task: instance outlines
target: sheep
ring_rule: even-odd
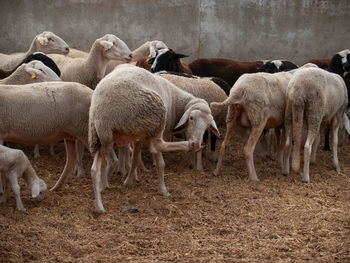
[[[273,60],[271,61],[267,61],[263,63],[265,64],[261,66],[258,70],[258,72],[263,72],[274,73],[284,71],[286,71],[298,68],[298,66],[292,62],[285,60]]]
[[[60,77],[60,71],[57,66],[55,62],[50,58],[43,53],[39,52],[36,52],[28,56],[21,62],[11,70],[8,71],[0,69],[0,79],[6,78],[7,77],[11,75],[18,67],[24,63],[28,63],[34,60],[38,60],[42,62],[48,67],[56,73],[56,75]]]
[[[25,63],[18,67],[11,75],[4,79],[0,80],[0,84],[26,84],[38,82],[51,81],[60,81],[60,79],[55,72],[48,67],[44,65],[41,61],[34,60],[28,63]]]
[[[180,60],[180,58],[188,57],[187,55],[179,54],[175,52],[171,49],[161,49],[155,57],[144,57],[138,60],[137,61],[136,66],[138,66],[146,69],[152,72],[156,72],[164,70],[177,72],[181,72],[189,74],[192,74],[192,72],[188,65]]]
[[[254,181],[258,180],[253,161],[253,153],[260,136],[264,129],[275,128],[281,127],[284,121],[285,101],[288,83],[292,75],[290,72],[281,72],[273,74],[266,73],[244,74],[238,79],[232,88],[229,96],[224,102],[218,103],[211,103],[211,108],[224,107],[228,107],[228,111],[226,121],[226,134],[220,150],[218,163],[213,175],[219,175],[226,147],[233,132],[236,126],[250,127],[251,131],[248,139],[244,147],[244,154],[248,170],[249,178]],[[281,161],[282,148],[280,146],[279,155]]]
[[[193,78],[178,76],[173,74],[169,74],[169,72],[160,72],[159,75],[169,81],[175,85],[179,88],[191,94],[196,97],[203,99],[209,104],[212,102],[220,102],[226,100],[227,96],[223,90],[219,86],[209,79]],[[211,111],[216,123],[223,123],[226,115],[226,111],[221,109],[215,109]],[[209,159],[213,162],[217,161],[216,160],[215,146],[216,138],[215,134],[211,133],[211,151]],[[197,162],[195,167],[200,171],[203,171],[202,160],[202,153],[201,151],[196,154],[197,156]]]
[[[150,140],[150,151],[156,159],[156,165],[158,173],[159,193],[165,196],[169,195],[164,182],[164,161],[161,152],[176,151],[196,151],[201,150],[201,141],[204,132],[208,127],[218,135],[219,133],[207,102],[192,95],[178,88],[162,77],[152,74],[146,70],[132,65],[125,64],[117,67],[98,84],[93,94],[91,103],[89,123],[89,140],[90,152],[95,155],[91,171],[94,187],[96,209],[101,212],[105,211],[101,199],[101,190],[108,185],[104,170],[104,156],[113,149],[113,143],[120,147],[134,141],[131,169],[123,185],[130,186],[134,183],[134,174],[136,167],[140,162],[140,149],[143,141]],[[186,124],[186,133],[188,141],[172,142],[163,141],[163,133],[171,131]]]
[[[341,123],[345,122],[347,128],[349,133],[348,121],[345,111],[348,102],[348,98],[345,84],[342,78],[336,74],[317,68],[307,68],[297,70],[293,75],[288,86],[287,102],[285,114],[285,146],[282,165],[282,173],[286,175],[289,174],[289,159],[291,144],[291,133],[293,142],[292,165],[293,171],[298,172],[300,167],[301,130],[303,123],[307,125],[308,134],[304,149],[304,166],[302,180],[304,182],[310,182],[309,171],[310,156],[312,151],[311,161],[315,162],[315,155],[317,148],[317,142],[319,135],[321,125],[331,126],[332,139],[333,163],[338,174],[340,170],[337,154],[338,140],[338,130]]]
[[[88,121],[89,109],[91,101],[92,90],[84,85],[73,82],[61,82],[45,82],[22,85],[0,85],[0,142],[6,141],[30,144],[45,144],[64,139],[65,143],[67,160],[62,174],[56,185],[50,190],[56,190],[63,185],[73,170],[76,163],[76,159],[75,140],[81,141],[84,145],[88,146]]]
[[[33,41],[26,53],[20,53],[8,54],[10,55],[0,53],[0,69],[5,70],[11,70],[22,61],[29,55],[35,52],[43,52],[46,54],[54,53],[63,54],[67,54],[69,51],[69,47],[65,41],[58,36],[53,33],[49,31],[44,31],[36,36]]]
[[[150,55],[150,57],[155,57],[157,53],[159,50],[168,48],[166,44],[162,41],[156,40],[152,40],[154,41],[148,41],[143,44],[132,52],[132,61],[136,62],[139,59]],[[88,56],[88,52],[83,51],[75,49],[70,49],[70,51],[67,56],[69,57],[76,58],[85,58]],[[106,70],[105,75],[109,74],[116,66],[125,63],[124,61],[118,60],[113,60],[108,63]]]
[[[99,81],[104,77],[107,65],[110,60],[118,59],[122,59],[127,62],[130,62],[132,58],[132,54],[127,46],[122,40],[111,34],[108,34],[96,40],[92,46],[88,56],[85,58],[71,58],[60,55],[48,55],[54,60],[61,70],[61,80],[78,82],[94,89]]]
[[[31,192],[33,198],[37,200],[42,200],[44,196],[47,189],[46,183],[38,177],[30,162],[25,154],[21,150],[13,149],[0,145],[0,166],[1,178],[4,183],[4,191],[0,199],[0,203],[6,203],[10,185],[15,195],[16,201],[16,206],[17,210],[24,211],[26,210],[23,205],[20,195],[20,187],[18,183],[18,179],[22,176]]]
[[[243,62],[226,59],[216,58],[202,58],[194,61],[188,64],[192,72],[192,74],[197,75],[203,77],[218,77],[224,80],[232,87],[236,81],[242,74],[247,73],[256,73],[259,67],[263,65],[263,61],[247,62]]]

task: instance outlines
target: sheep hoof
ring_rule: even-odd
[[[310,183],[310,180],[308,179],[302,179],[302,182],[305,183]]]
[[[166,192],[162,192],[160,193],[161,195],[166,197],[170,196],[170,194],[167,190]]]
[[[290,174],[287,173],[283,173],[281,174],[286,177]]]
[[[25,211],[27,210],[23,207],[17,207],[17,210],[20,211]]]
[[[40,157],[40,154],[38,153],[34,153],[34,158],[36,159]]]

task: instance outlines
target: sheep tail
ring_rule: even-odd
[[[345,112],[343,115],[343,119],[345,128],[349,135],[350,135],[350,122],[347,115],[346,114]]]
[[[93,122],[90,121],[89,124],[89,132],[88,136],[89,148],[91,154],[94,155],[99,150],[101,146],[101,142],[100,141],[97,133]]]
[[[210,103],[210,107],[215,109],[216,107],[217,109],[220,108],[227,107],[232,104],[230,97],[228,97],[228,98],[221,102],[214,102]]]

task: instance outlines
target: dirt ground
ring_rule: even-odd
[[[301,175],[295,174],[284,177],[275,160],[264,162],[255,161],[259,182],[250,182],[242,153],[242,145],[234,140],[228,149],[221,176],[212,176],[215,165],[205,160],[205,171],[201,174],[189,168],[191,158],[188,153],[165,153],[166,184],[171,196],[164,197],[157,194],[157,178],[148,153],[144,154],[145,162],[150,171],[139,174],[140,181],[130,189],[123,186],[124,177],[115,174],[110,179],[110,188],[101,193],[107,213],[100,215],[95,212],[93,190],[90,176],[83,178],[72,177],[62,190],[48,193],[41,203],[33,202],[22,180],[21,187],[22,200],[28,211],[20,212],[15,210],[15,200],[12,191],[6,204],[0,204],[0,262],[205,262],[350,262],[350,139],[339,150],[339,157],[342,173],[338,174],[332,167],[331,153],[319,150],[316,164],[310,168],[310,184],[301,183]],[[39,175],[52,187],[63,169],[65,160],[63,143],[56,145],[56,156],[49,156],[47,146],[41,147],[41,158],[33,160],[31,147],[22,147]],[[92,158],[85,154],[85,172],[89,175]],[[138,208],[138,212],[130,212],[127,208]]]

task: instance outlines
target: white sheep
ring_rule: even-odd
[[[88,145],[88,118],[92,92],[94,92],[89,88],[79,83],[59,81],[61,82],[45,82],[22,85],[0,85],[0,142],[6,141],[30,144],[46,144],[65,139],[66,153],[67,158],[65,167],[59,180],[52,190],[58,189],[72,172],[76,163],[75,139],[81,141],[84,145]]]
[[[287,86],[292,74],[286,72],[274,73],[276,74],[262,73],[244,74],[238,79],[232,88],[228,99],[221,103],[211,103],[211,107],[228,107],[228,111],[226,121],[226,134],[221,146],[218,162],[213,175],[219,175],[226,147],[236,126],[243,126],[251,129],[249,137],[244,147],[244,154],[250,180],[258,180],[254,166],[253,155],[255,147],[264,129],[280,127],[283,126],[287,91]],[[282,148],[280,146],[279,157],[282,155]]]
[[[32,197],[38,200],[42,200],[47,189],[47,187],[44,181],[38,177],[30,162],[25,154],[21,150],[13,149],[0,145],[0,169],[2,180],[4,183],[4,190],[3,194],[0,198],[0,203],[6,203],[9,190],[10,186],[15,194],[16,201],[16,205],[17,209],[22,211],[26,210],[23,205],[20,195],[20,187],[18,183],[18,179],[22,176],[31,192]]]
[[[111,34],[107,34],[101,38],[95,40],[87,57],[85,58],[71,58],[60,55],[49,55],[49,57],[55,61],[61,71],[61,79],[64,81],[71,81],[78,82],[94,89],[99,81],[104,77],[107,65],[110,60],[120,59],[130,63],[132,57],[131,52],[126,44],[122,40]]]
[[[101,199],[101,192],[108,184],[104,166],[105,166],[104,156],[110,152],[115,144],[120,147],[134,141],[131,169],[124,183],[127,187],[134,183],[134,172],[140,162],[139,155],[143,141],[149,140],[150,144],[149,150],[155,156],[159,185],[159,192],[165,196],[169,195],[164,182],[164,161],[161,152],[176,151],[197,151],[201,149],[201,144],[204,131],[209,127],[218,135],[218,131],[207,102],[192,95],[178,88],[160,76],[154,75],[144,69],[126,64],[117,67],[100,82],[93,94],[91,103],[89,125],[89,139],[90,151],[95,155],[91,171],[93,179],[96,205],[97,211],[105,211]],[[173,129],[186,124],[186,133],[188,141],[174,142],[164,142],[163,137],[164,130],[170,133]]]
[[[166,79],[175,85],[179,88],[190,93],[196,97],[203,99],[209,104],[212,102],[221,102],[225,100],[227,96],[224,90],[210,79],[194,77],[185,77],[173,74],[166,74],[166,72],[160,72],[159,75]],[[224,123],[227,111],[224,107],[219,109],[212,109],[212,114],[214,119],[217,124]],[[203,171],[202,158],[202,151],[196,153],[197,161],[195,166],[198,171]],[[214,149],[211,149],[210,158],[211,161],[216,161],[215,144],[214,145]]]
[[[0,80],[0,84],[26,84],[38,82],[53,81],[59,81],[61,80],[53,70],[46,66],[40,61],[34,60],[28,63],[25,63],[18,67],[11,75],[6,78]]]
[[[339,162],[337,157],[338,137],[338,132],[340,125],[345,123],[349,133],[349,122],[345,112],[348,101],[348,97],[345,83],[341,76],[331,73],[319,68],[303,68],[296,71],[290,81],[288,87],[287,104],[285,114],[285,121],[286,139],[283,160],[282,173],[286,175],[289,174],[289,159],[291,147],[291,135],[293,139],[292,167],[293,171],[298,172],[300,167],[300,147],[302,146],[301,137],[303,122],[307,128],[307,137],[304,149],[304,164],[302,182],[310,182],[309,172],[310,154],[311,156],[311,162],[315,162],[315,158],[317,147],[317,140],[319,142],[320,126],[323,125],[331,126],[332,138],[333,163],[337,172],[340,172]]]
[[[69,47],[65,41],[61,38],[53,33],[49,31],[44,31],[36,36],[32,42],[27,52],[23,53],[5,54],[0,53],[0,69],[5,70],[11,70],[27,57],[31,54],[35,52],[42,52],[46,54],[54,53],[61,54],[67,54],[69,51]]]

